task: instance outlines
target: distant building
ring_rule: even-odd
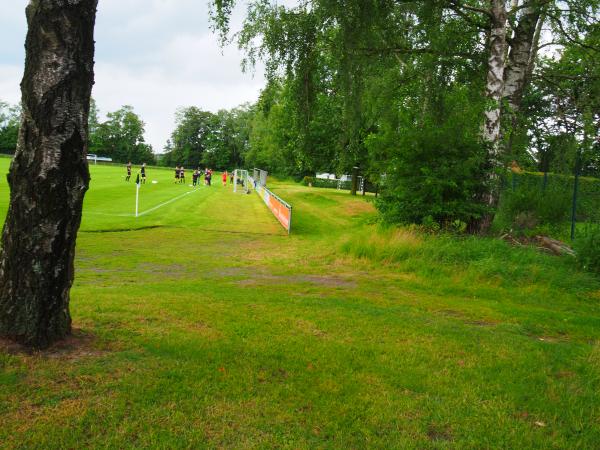
[[[351,175],[342,175],[338,178],[337,176],[336,178],[336,174],[330,173],[317,173],[315,178],[322,179],[340,180],[343,181],[351,181]]]
[[[87,157],[88,160],[94,161],[94,162],[96,165],[98,161],[107,162],[112,162],[112,158],[104,157],[100,157],[95,154],[88,154]]]

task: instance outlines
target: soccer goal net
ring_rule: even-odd
[[[236,169],[234,171],[234,189],[233,187],[234,192],[241,191],[245,193],[248,193],[250,189],[249,183],[249,179],[248,170]]]
[[[252,178],[259,186],[266,187],[267,183],[267,180],[268,172],[264,170],[256,168],[253,169],[253,174]]]

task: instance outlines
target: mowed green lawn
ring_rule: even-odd
[[[77,248],[76,276],[71,305],[76,337],[62,347],[41,354],[25,355],[0,349],[0,448],[442,448],[589,449],[600,448],[600,285],[597,279],[576,269],[570,259],[547,256],[534,249],[513,248],[497,240],[427,235],[404,229],[383,229],[374,224],[376,214],[370,202],[336,190],[312,189],[290,183],[273,183],[272,188],[294,206],[293,233],[289,238],[256,195],[235,194],[216,177],[211,188],[172,184],[172,172],[149,168],[147,185],[140,190],[141,217],[134,218],[135,184],[123,181],[124,169],[92,165],[92,183],[86,199]],[[5,177],[0,178],[2,215],[9,197]],[[0,171],[6,171],[9,160],[0,160]]]

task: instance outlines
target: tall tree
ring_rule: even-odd
[[[374,170],[404,178],[406,182],[387,183],[387,190],[402,184],[406,194],[383,197],[380,206],[389,201],[398,203],[391,210],[403,210],[398,198],[423,198],[419,205],[412,204],[411,220],[433,216],[440,224],[457,219],[469,222],[471,231],[486,231],[492,223],[500,192],[499,185],[500,176],[517,150],[527,159],[528,130],[519,130],[523,123],[523,99],[535,68],[538,50],[549,43],[538,42],[549,35],[541,31],[544,23],[551,24],[551,40],[581,43],[581,31],[597,20],[598,0],[421,0],[405,2],[385,0],[305,0],[290,8],[268,0],[253,0],[243,27],[237,35],[238,45],[246,50],[248,63],[260,58],[265,60],[270,84],[275,79],[281,80],[286,102],[275,103],[266,118],[258,118],[252,136],[259,137],[263,144],[256,149],[251,138],[249,155],[265,155],[276,162],[276,154],[264,150],[269,146],[276,147],[283,161],[292,160],[286,155],[295,153],[303,163],[315,159],[311,153],[323,135],[316,134],[318,101],[331,93],[330,106],[339,100],[341,111],[338,120],[340,130],[328,128],[337,135],[336,157],[328,160],[338,162],[338,169],[359,163],[373,177]],[[226,34],[234,0],[214,0],[213,20],[218,30]],[[471,119],[478,115],[478,142],[475,146],[470,122],[461,121],[457,127],[450,121],[459,119],[458,114]],[[288,107],[291,126],[279,130],[275,119],[282,107]],[[412,182],[419,177],[437,182],[426,183]],[[419,134],[428,129],[429,138]],[[392,214],[399,219],[407,215]]]
[[[107,114],[107,120],[99,124],[90,113],[90,130],[93,131],[91,150],[103,156],[107,156],[118,162],[149,163],[154,162],[155,158],[152,152],[152,147],[145,142],[144,134],[145,132],[145,124],[135,112],[132,106],[126,105],[118,110]]]
[[[21,85],[23,110],[18,145],[8,178],[11,191],[9,209],[2,235],[2,251],[0,257],[0,334],[27,345],[42,348],[69,334],[71,330],[71,318],[69,310],[70,289],[73,281],[76,236],[80,225],[84,195],[89,186],[89,174],[86,156],[90,95],[93,82],[94,29],[97,0],[31,0],[26,10],[28,29],[25,46],[26,51],[25,72]]]
[[[215,135],[219,133],[219,122],[217,116],[210,112],[201,110],[200,108],[192,106],[178,109],[176,113],[176,128],[172,133],[170,141],[171,145],[165,162],[170,165],[177,165],[182,164],[188,167],[197,167],[203,164],[214,164],[215,162],[212,156],[215,155],[218,149],[215,142],[217,140]],[[211,152],[211,156],[206,154]]]

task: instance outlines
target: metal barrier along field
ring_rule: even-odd
[[[280,223],[287,231],[289,236],[291,232],[292,214],[292,206],[290,205],[278,196],[265,187],[261,185],[251,177],[249,177],[251,184],[255,186],[255,190]]]

